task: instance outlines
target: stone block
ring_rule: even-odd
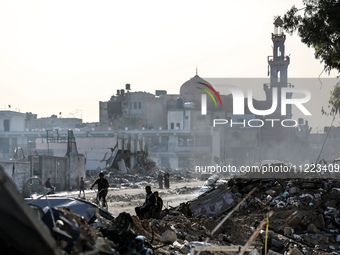
[[[161,242],[166,243],[171,243],[171,244],[177,240],[177,236],[175,232],[171,230],[166,230],[168,231],[165,231],[162,235],[160,239]]]
[[[312,223],[308,225],[307,230],[310,234],[311,233],[319,234],[321,231]]]
[[[286,221],[287,224],[292,227],[295,226],[296,226],[301,222],[302,218],[302,213],[299,211],[295,211],[294,213],[290,215]]]

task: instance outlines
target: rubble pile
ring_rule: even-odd
[[[140,221],[136,216],[132,216],[134,220],[133,232],[142,234],[149,240],[153,240],[154,247],[158,250],[156,254],[168,254],[177,250],[183,254],[189,253],[191,246],[204,241],[205,238],[209,236],[212,229],[216,225],[216,220],[202,216],[191,218],[186,217],[182,214],[171,211],[172,215],[166,215],[163,219],[159,220],[154,219],[150,220],[144,220]],[[209,242],[220,246],[224,242],[216,241]],[[156,248],[163,244],[168,244],[158,249]]]
[[[144,200],[145,198],[145,193],[133,194],[116,195],[113,193],[109,193],[106,199],[110,202],[126,202],[137,201]],[[188,187],[184,186],[186,187],[177,188],[166,190],[158,190],[160,196],[163,197],[174,194],[188,194],[193,193],[197,191],[197,187]]]
[[[94,223],[89,224],[83,217],[66,208],[57,209],[53,208],[52,210],[53,218],[49,209],[40,213],[43,222],[48,228],[55,239],[58,247],[65,252],[63,254],[82,254],[86,255],[95,254],[109,254],[113,255],[130,254],[140,255],[145,254],[151,254],[152,246],[147,243],[145,237],[136,234],[132,231],[130,229],[133,224],[132,217],[126,213],[121,213],[118,217],[113,220],[107,220],[96,213],[97,219]]]
[[[128,194],[120,195],[108,194],[107,199],[107,201],[114,202],[130,202],[132,200],[137,200],[144,199],[145,197],[145,195],[141,193],[137,194],[131,194],[133,195]]]
[[[64,232],[64,237],[63,239],[59,232],[55,233],[52,226],[48,222],[46,225],[52,228],[52,234],[58,242],[57,243],[62,249],[70,254],[94,254],[98,253],[103,254],[112,254],[111,243],[100,233],[96,231],[96,229],[87,224],[83,217],[69,210],[65,209],[59,209],[60,214],[56,223],[59,224],[59,229]],[[75,238],[72,241],[67,238],[68,234],[73,236]],[[50,216],[47,212],[45,215]],[[79,232],[77,235],[73,233]],[[64,223],[68,222],[69,224]]]
[[[241,219],[241,224],[250,225],[252,222],[260,220],[255,216],[264,209],[265,204],[276,211],[271,219],[269,227],[276,239],[289,239],[290,242],[294,242],[299,244],[307,249],[318,250],[325,252],[335,252],[340,250],[340,226],[338,223],[340,215],[339,213],[340,191],[340,182],[336,180],[314,179],[278,180],[248,180],[234,179],[228,182],[228,188],[241,197],[251,190],[254,186],[258,185],[262,188],[255,194],[254,199],[248,200],[241,207],[240,211],[235,213],[233,218],[234,223]]]
[[[339,211],[340,199],[340,182],[336,180],[314,179],[294,179],[290,180],[270,179],[230,179],[228,183],[202,195],[196,199],[182,204],[176,208],[164,211],[165,216],[160,220],[145,220],[141,222],[134,218],[135,225],[134,232],[144,234],[150,241],[152,237],[155,243],[161,243],[162,235],[169,230],[176,235],[176,241],[170,238],[171,244],[159,250],[165,254],[176,251],[180,254],[187,254],[192,246],[200,245],[209,237],[209,245],[225,246],[234,245],[244,245],[262,220],[266,218],[266,212],[273,208],[275,214],[269,219],[268,248],[272,251],[282,254],[289,252],[288,254],[340,254],[340,215]],[[246,200],[218,230],[211,237],[211,232],[232,208],[255,187],[259,187],[252,197]],[[252,243],[255,247],[263,249],[265,240],[265,234],[263,229],[261,233]],[[220,209],[229,204],[228,208]],[[210,207],[210,210],[203,210]]]
[[[156,177],[152,175],[142,175],[134,174],[136,175],[128,174],[123,174],[110,172],[109,174],[104,177],[107,178],[109,182],[111,187],[124,188],[143,188],[147,185],[151,185],[150,186],[154,185],[155,182],[156,184]]]
[[[224,184],[216,186],[199,196],[176,207],[164,206],[160,219],[146,219],[142,220],[127,213],[120,213],[116,218],[107,211],[85,200],[54,196],[45,196],[34,199],[23,199],[15,187],[0,168],[1,185],[0,194],[6,205],[0,208],[4,220],[0,232],[0,241],[6,254],[121,254],[193,254],[193,249],[205,248],[216,251],[205,251],[201,254],[225,254],[234,249],[258,249],[251,254],[265,253],[266,247],[269,254],[305,255],[324,254],[340,254],[340,182],[336,179],[258,179],[231,178]],[[107,198],[117,205],[119,201],[132,203],[142,199],[146,195],[142,193],[135,195],[112,195]],[[166,197],[168,193],[174,196],[193,192],[198,188],[183,187],[160,191],[160,195]]]
[[[160,193],[161,195],[166,193],[167,194],[186,194],[193,193],[197,191],[197,187],[189,187],[186,186],[178,188],[176,187],[175,189],[171,189],[163,192],[161,190]]]
[[[150,171],[146,174],[140,175],[142,174],[128,174],[130,173],[125,174],[117,171],[114,172],[105,172],[105,178],[109,181],[110,187],[122,189],[127,188],[132,188],[141,189],[148,185],[152,187],[158,187],[157,176],[157,171]],[[170,182],[174,182],[179,183],[184,182],[188,182],[196,178],[192,175],[191,175],[186,171],[173,170],[167,169],[170,173]],[[97,175],[93,176],[88,176],[86,183],[87,186],[89,186],[97,179]]]

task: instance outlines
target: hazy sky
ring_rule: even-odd
[[[12,110],[37,113],[39,117],[45,117],[62,112],[62,117],[82,117],[84,122],[99,122],[99,101],[108,101],[117,89],[125,88],[125,83],[130,83],[133,91],[145,91],[153,93],[158,88],[177,94],[181,85],[195,75],[195,70],[197,65],[199,75],[204,78],[239,78],[267,77],[267,56],[272,54],[272,37],[274,16],[281,15],[294,4],[298,7],[302,7],[302,0],[267,0],[217,1],[213,0],[149,1],[61,1],[9,1],[1,0],[0,5],[0,89],[0,110],[6,110],[10,104]],[[308,77],[317,78],[324,68],[319,61],[314,59],[314,52],[301,42],[297,35],[287,35],[286,46],[286,54],[292,58],[288,73],[289,77]],[[330,77],[337,76],[334,71]],[[326,73],[321,77],[329,77]],[[328,97],[320,99],[327,101]]]

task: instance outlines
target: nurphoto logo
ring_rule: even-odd
[[[306,116],[310,116],[312,115],[303,104],[308,103],[311,98],[311,94],[308,90],[299,88],[289,87],[284,87],[279,89],[276,87],[272,87],[271,101],[272,103],[270,109],[256,109],[253,102],[253,89],[247,89],[247,99],[241,89],[236,86],[230,85],[225,85],[224,88],[230,89],[233,101],[233,115],[245,115],[245,102],[249,110],[253,114],[259,116],[267,116],[273,114],[279,106],[281,116],[286,116],[287,112],[286,110],[288,105],[294,105]],[[258,119],[251,119],[247,121],[248,127],[262,127],[265,122],[271,122],[273,128],[275,122],[279,121],[283,127],[294,127],[298,125],[297,121],[293,119],[264,119],[266,120]],[[206,92],[206,94],[201,94],[201,115],[207,115],[207,94],[210,96],[217,107],[217,103],[213,94],[206,88],[196,87]],[[221,106],[223,105],[220,97],[216,90],[211,85],[200,82],[198,83],[207,87],[215,94],[219,101]],[[213,128],[217,125],[224,125],[230,122],[226,119],[213,119]],[[304,95],[300,98],[296,98],[292,99],[290,95],[294,94]],[[245,125],[246,120],[245,119],[241,122],[234,122],[234,124]]]

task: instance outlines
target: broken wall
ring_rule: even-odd
[[[80,177],[83,177],[85,181],[86,179],[86,158],[83,156],[70,156],[69,166],[70,170],[70,187],[73,188],[77,188],[79,187],[79,183]]]
[[[42,183],[44,184],[46,182],[47,178],[51,178],[50,179],[51,184],[57,188],[57,191],[66,189],[67,182],[68,164],[68,158],[63,157],[45,156],[39,156],[39,171],[41,174]]]
[[[79,185],[79,181],[80,177],[86,177],[86,158],[83,156],[70,156],[70,162],[68,157],[63,157],[40,156],[39,159],[39,163],[42,181],[44,183],[46,182],[47,178],[51,178],[50,179],[51,184],[57,188],[57,191],[61,190],[65,190],[69,188],[77,188]]]
[[[65,157],[43,156],[39,156],[38,163],[38,169],[35,169],[35,171],[41,179],[43,186],[46,181],[49,177],[52,185],[56,187],[58,191],[67,189],[69,186],[69,175],[70,177],[70,183],[71,187],[78,188],[80,176],[86,178],[86,158],[83,156],[70,156],[71,161],[69,163],[69,159]],[[23,185],[33,174],[31,168],[31,161],[27,160],[21,161],[17,161],[9,160],[7,161],[1,161],[0,165],[2,165],[4,169],[6,174],[11,178],[16,185],[19,191],[22,191]]]
[[[96,170],[98,167],[102,169],[106,167],[106,162],[107,161],[103,160],[105,155],[107,160],[111,154],[111,149],[109,148],[114,148],[117,143],[117,136],[108,136],[106,137],[76,137],[77,141],[78,152],[85,155],[87,160],[86,165],[87,170]]]
[[[3,167],[5,171],[5,172],[12,180],[16,185],[19,191],[21,191],[23,187],[23,185],[28,179],[31,175],[31,167],[30,161],[1,161],[0,163]]]

